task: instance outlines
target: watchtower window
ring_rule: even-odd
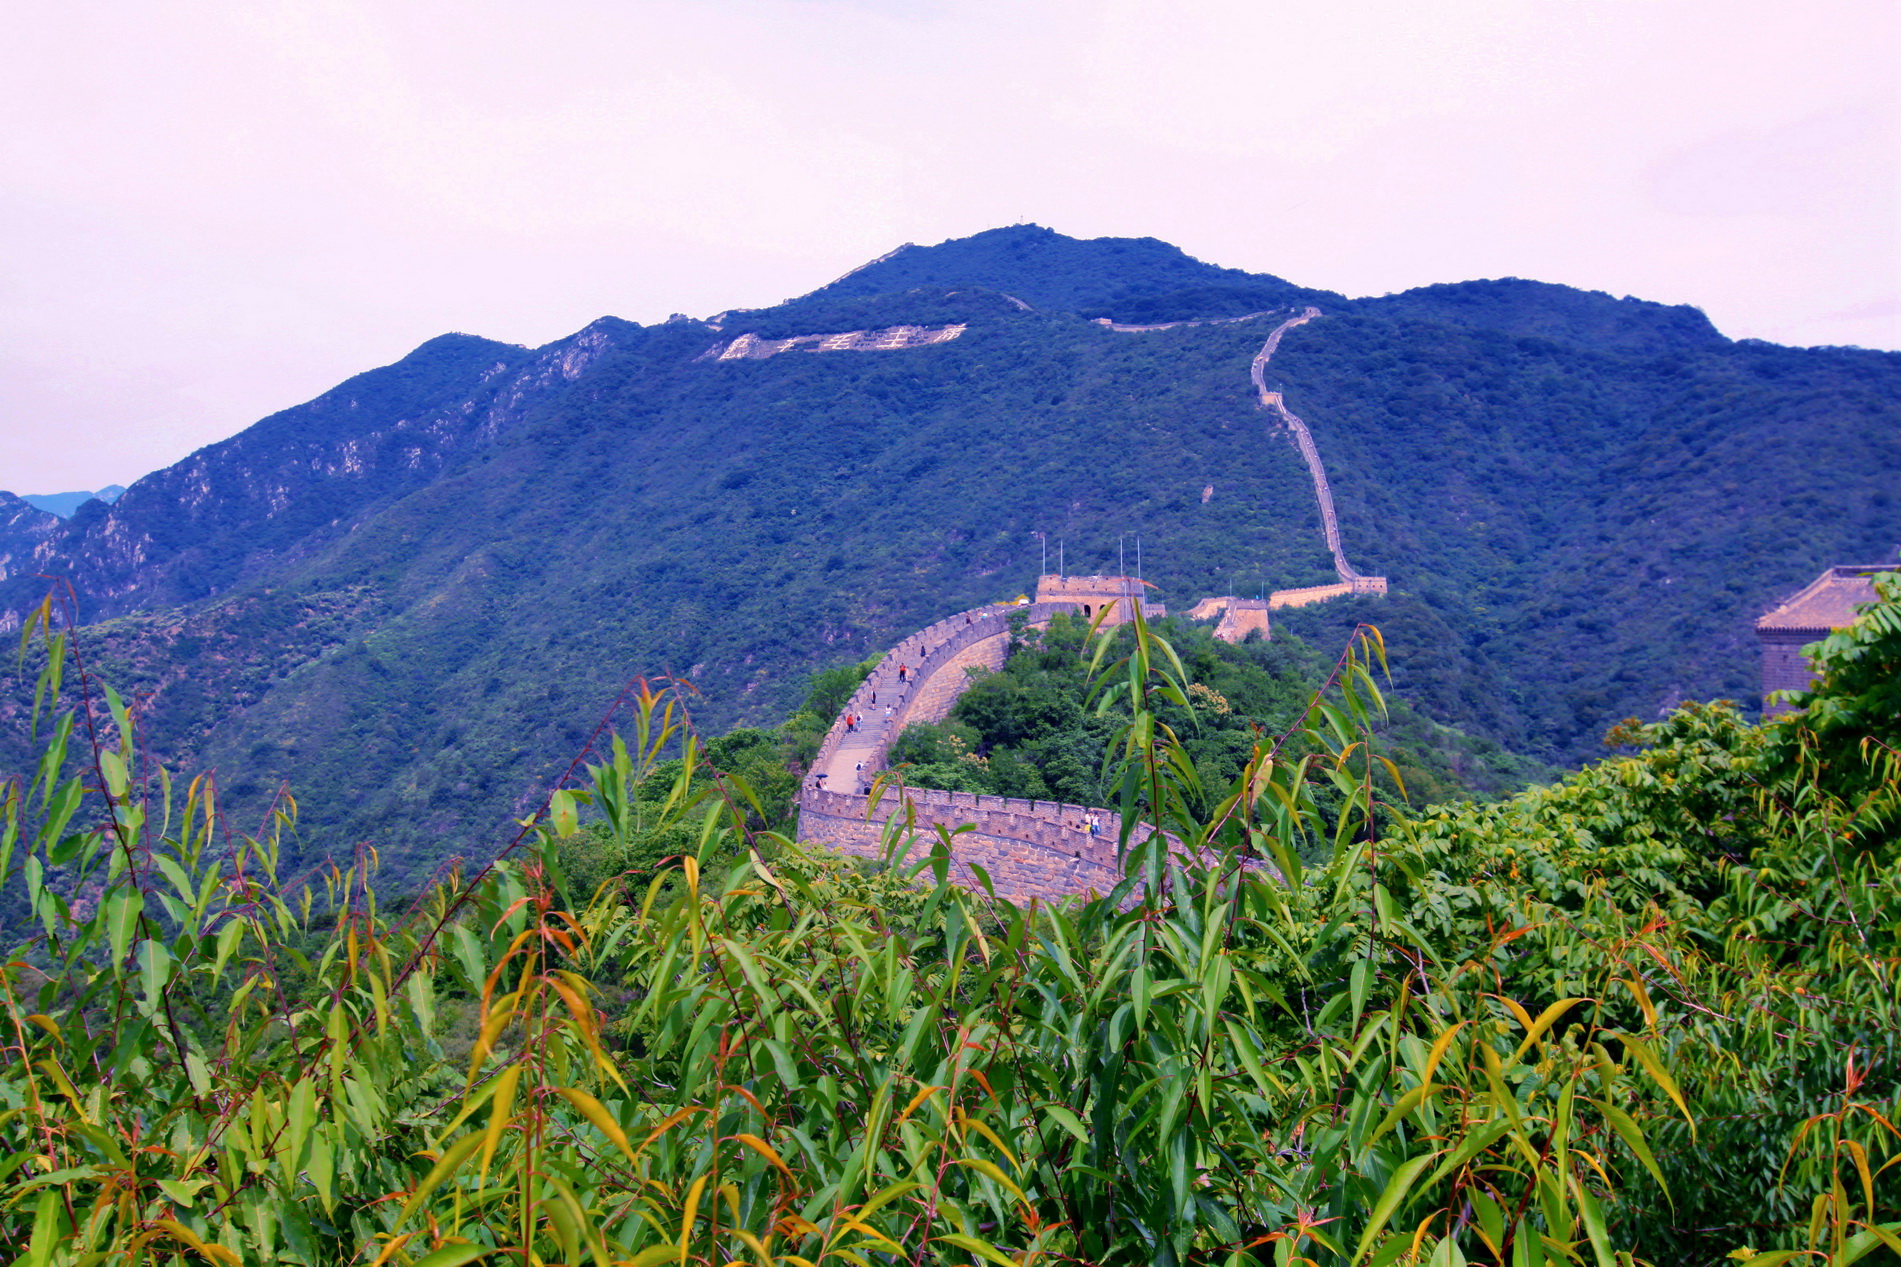
[[[1085,617],[1089,617],[1092,614],[1090,605],[1085,604],[1083,609]]]

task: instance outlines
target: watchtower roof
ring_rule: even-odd
[[[1039,577],[1037,588],[1040,602],[1046,594],[1051,598],[1075,596],[1101,596],[1110,598],[1128,595],[1139,595],[1156,587],[1137,577],[1122,575],[1104,575],[1046,574]]]
[[[1858,607],[1875,601],[1873,577],[1882,572],[1895,570],[1896,564],[1840,565],[1832,567],[1796,594],[1759,619],[1755,625],[1759,632],[1791,631],[1821,633],[1846,627],[1855,621]]]

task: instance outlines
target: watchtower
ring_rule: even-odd
[[[1092,621],[1106,607],[1110,611],[1103,621],[1104,628],[1129,622],[1138,603],[1145,619],[1153,619],[1166,615],[1166,606],[1149,596],[1154,587],[1137,577],[1096,575],[1078,576],[1047,574],[1039,577],[1035,598],[1038,603],[1051,602],[1077,604],[1080,615]]]
[[[1816,677],[1801,648],[1853,623],[1859,607],[1876,599],[1872,577],[1901,565],[1836,565],[1755,622],[1761,649],[1765,713],[1769,715],[1790,711],[1790,705],[1769,702],[1767,696],[1779,690],[1802,691],[1809,689]]]
[[[1203,620],[1219,618],[1213,633],[1215,639],[1231,643],[1243,642],[1251,632],[1258,631],[1264,640],[1272,637],[1269,600],[1262,598],[1252,599],[1229,596],[1218,596],[1201,599],[1189,613],[1190,619]]]

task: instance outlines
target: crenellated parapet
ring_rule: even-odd
[[[1011,615],[1020,613],[1031,627],[1044,628],[1058,611],[1082,615],[1081,601],[987,606],[950,616],[903,640],[885,655],[841,711],[821,745],[801,792],[799,838],[863,857],[882,857],[886,826],[894,816],[902,823],[909,803],[920,840],[928,842],[934,827],[976,827],[955,837],[952,868],[960,883],[976,883],[972,863],[988,874],[999,896],[1017,902],[1107,891],[1121,878],[1115,853],[1121,821],[1114,811],[1055,802],[889,786],[874,807],[868,790],[885,768],[890,746],[909,724],[942,721],[970,682],[970,668],[1001,669],[1008,652]],[[861,718],[855,729],[847,729],[846,717]],[[1147,827],[1138,827],[1136,839],[1146,839]]]
[[[884,858],[889,833],[910,827],[911,861],[929,848],[939,826],[953,833],[951,876],[960,884],[979,885],[978,867],[1000,898],[1019,903],[1110,891],[1122,878],[1118,849],[1122,819],[1112,810],[1051,801],[907,787],[894,778],[874,798],[868,793],[886,767],[888,748],[909,724],[942,721],[969,684],[971,668],[1001,669],[1007,657],[1011,616],[1020,614],[1028,627],[1045,628],[1058,611],[1080,616],[1095,603],[1045,601],[987,606],[948,617],[907,638],[886,654],[840,713],[820,747],[800,793],[799,839],[865,858]],[[1127,588],[1101,584],[1134,578],[1088,578],[1114,602]],[[1138,822],[1131,831],[1131,845],[1147,842],[1155,829]],[[862,718],[856,729],[847,729],[847,717]],[[1159,613],[1160,604],[1147,603],[1144,610]],[[1180,844],[1170,835],[1171,852]]]

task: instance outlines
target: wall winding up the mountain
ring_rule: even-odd
[[[539,350],[450,335],[137,482],[114,507],[91,503],[63,523],[0,498],[0,621],[12,626],[46,594],[41,573],[70,579],[107,675],[139,683],[153,751],[183,769],[215,764],[230,805],[250,813],[287,779],[304,807],[302,850],[321,855],[373,838],[400,871],[487,850],[582,744],[626,678],[644,671],[689,677],[707,730],[783,718],[812,669],[855,660],[942,616],[1030,589],[1045,536],[1077,571],[1113,570],[1118,538],[1141,534],[1150,578],[1178,598],[1320,588],[1340,581],[1310,469],[1294,445],[1262,444],[1262,396],[1249,379],[1265,312],[1321,308],[1271,354],[1279,405],[1304,423],[1354,569],[1389,578],[1391,594],[1276,611],[1276,628],[1332,645],[1359,619],[1384,631],[1399,692],[1439,719],[1549,761],[1588,759],[1607,725],[1691,697],[1757,697],[1753,618],[1830,562],[1885,558],[1901,538],[1901,355],[1728,342],[1695,311],[1514,280],[1464,283],[1362,301],[1203,263],[1152,239],[1082,241],[1020,225],[892,255],[787,305],[647,327],[609,319]],[[957,325],[956,339],[867,354],[718,358],[737,341]],[[26,727],[0,725],[7,765],[26,760]],[[0,719],[32,691],[5,666]]]

